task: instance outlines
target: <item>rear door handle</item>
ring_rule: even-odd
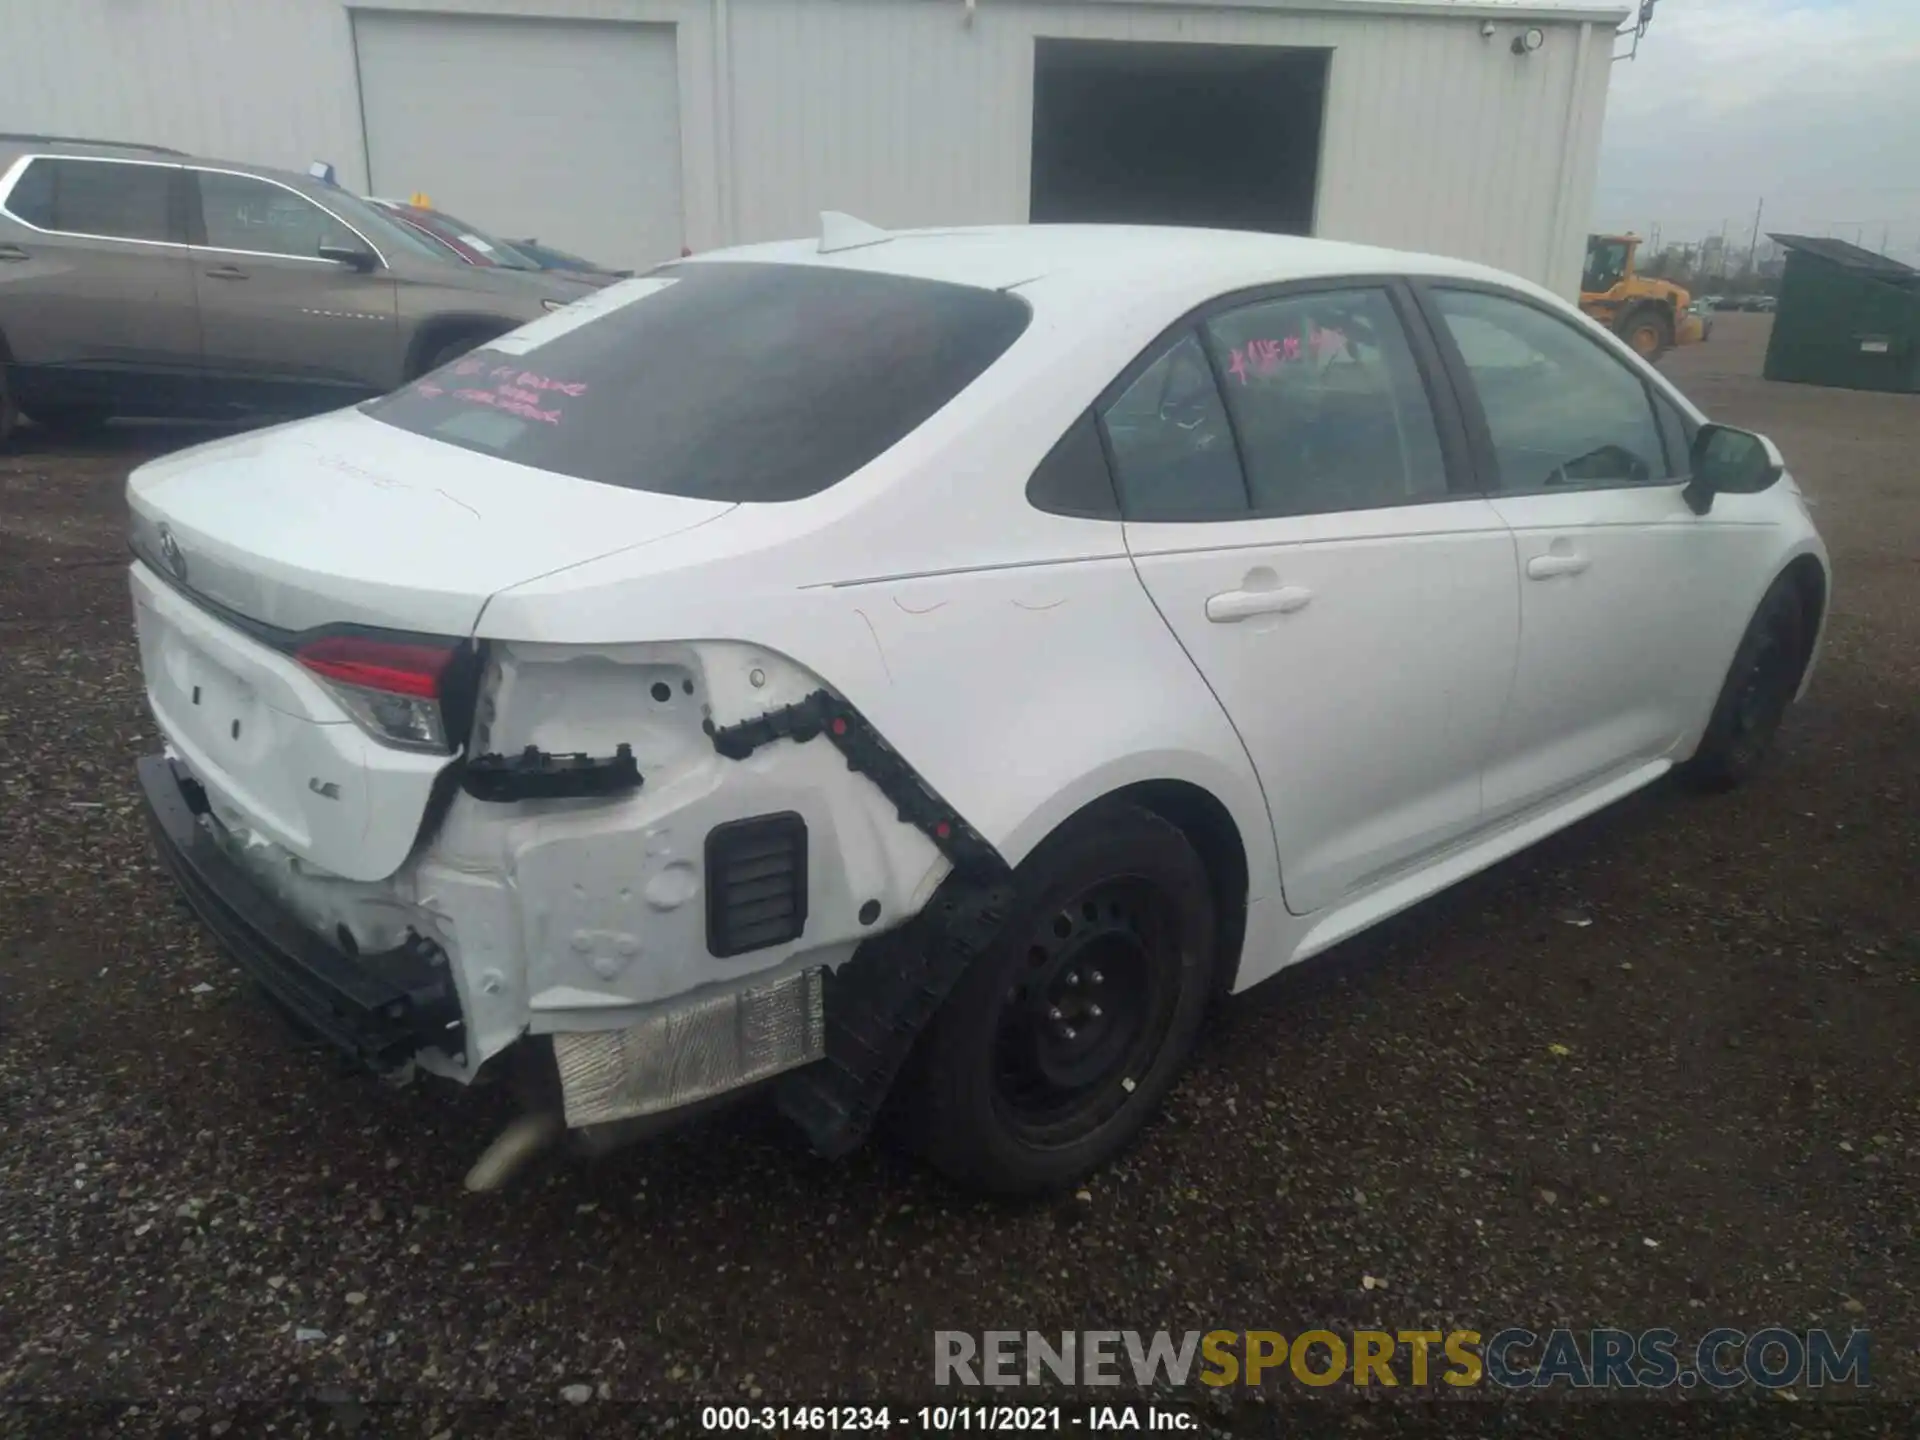
[[[0,244],[0,262],[23,262],[31,259],[29,253],[17,245],[9,244]]]
[[[1549,553],[1529,558],[1526,568],[1529,579],[1544,580],[1565,575],[1576,575],[1588,570],[1590,563],[1588,556],[1576,553]]]
[[[1231,623],[1259,615],[1295,613],[1308,605],[1312,597],[1311,589],[1290,586],[1267,590],[1238,590],[1226,592],[1209,597],[1205,606],[1207,618],[1214,623]]]
[[[234,265],[220,265],[206,270],[204,274],[209,278],[228,280],[243,280],[249,278],[248,272]]]

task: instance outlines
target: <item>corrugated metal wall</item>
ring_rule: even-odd
[[[334,163],[343,184],[364,190],[368,178],[350,10],[514,15],[554,19],[653,22],[675,26],[682,110],[680,132],[683,204],[690,243],[705,248],[719,243],[712,0],[383,0],[377,5],[349,5],[340,0],[0,0],[0,131],[46,132],[167,144],[201,155],[303,170],[316,159]],[[501,96],[501,124],[512,123],[512,96]]]
[[[386,0],[376,8],[660,22],[676,25],[687,240],[696,247],[810,232],[822,207],[846,210],[883,225],[1022,221],[1028,209],[1035,37],[1301,46],[1333,49],[1315,229],[1322,235],[1470,256],[1534,277],[1567,294],[1576,286],[1610,68],[1611,28],[1556,21],[1539,53],[1516,58],[1507,44],[1524,22],[1500,18],[1490,40],[1479,17],[1139,4],[979,0],[970,22],[960,0]],[[364,150],[347,5],[326,0],[11,0],[0,62],[0,129],[56,130],[154,140],[205,153],[298,167],[331,158],[349,184],[364,184]]]

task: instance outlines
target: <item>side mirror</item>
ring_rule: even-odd
[[[1718,493],[1743,494],[1760,493],[1776,483],[1785,472],[1785,461],[1774,443],[1763,435],[1716,424],[1705,424],[1695,436],[1690,455],[1691,480],[1682,495],[1695,514],[1706,514]]]
[[[369,273],[377,267],[379,259],[371,252],[354,246],[322,244],[317,250],[318,258],[347,266],[360,273]]]

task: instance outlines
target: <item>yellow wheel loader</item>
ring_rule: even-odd
[[[1645,359],[1654,362],[1674,346],[1697,343],[1707,338],[1709,322],[1692,311],[1689,291],[1668,281],[1638,276],[1634,270],[1639,236],[1597,234],[1589,236],[1579,302],[1582,311],[1617,334]]]

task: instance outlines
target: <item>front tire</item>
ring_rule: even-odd
[[[5,362],[0,360],[0,445],[4,445],[12,434],[18,423],[20,413],[13,402],[10,383]]]
[[[1798,689],[1810,648],[1809,619],[1795,583],[1785,575],[1777,579],[1763,598],[1739,646],[1698,750],[1682,769],[1683,777],[1700,789],[1722,792],[1747,781],[1761,766],[1784,715]]]
[[[967,1187],[1007,1195],[1032,1194],[1064,1187],[1125,1149],[1161,1104],[1189,1054],[1212,992],[1216,922],[1206,868],[1180,829],[1144,809],[1115,803],[1076,820],[1042,844],[1016,871],[1014,901],[1002,930],[974,962],[931,1025],[914,1068],[918,1094],[911,1097],[921,1149],[936,1166]]]

